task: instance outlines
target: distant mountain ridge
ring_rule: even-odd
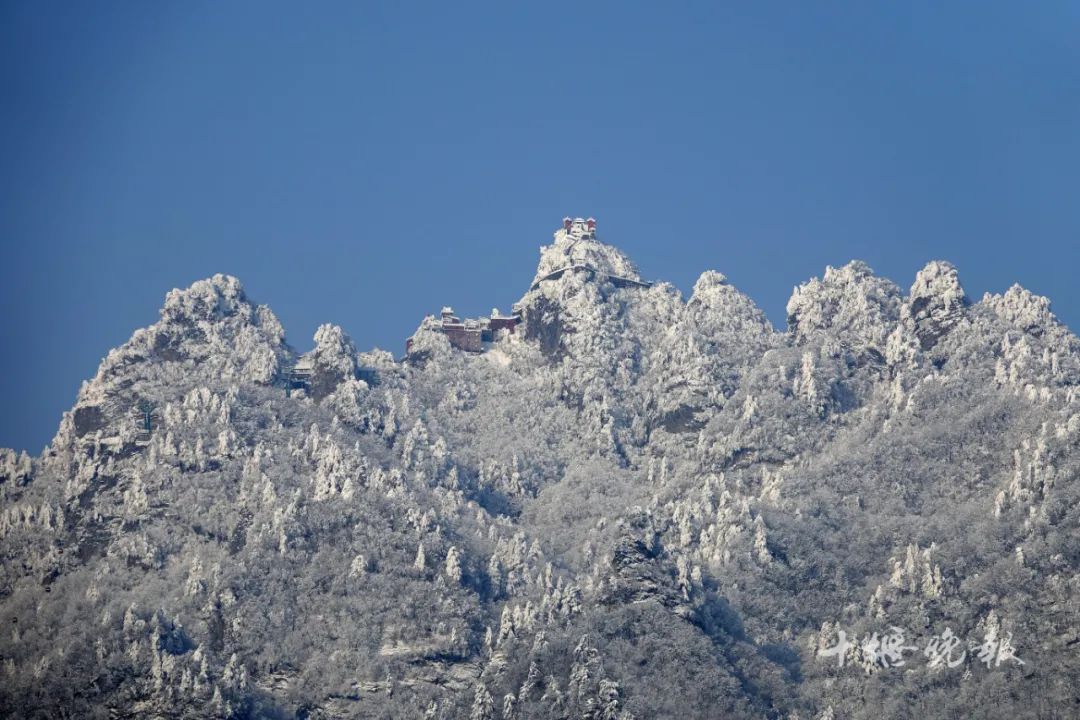
[[[509,314],[465,347],[435,316],[422,320],[404,355],[358,349],[340,326],[322,325],[309,352],[297,352],[271,310],[250,300],[237,279],[221,274],[168,294],[159,320],[105,356],[41,457],[0,450],[0,661],[0,714],[7,717],[464,718],[701,718],[1069,717],[1079,706],[1080,341],[1051,313],[1049,301],[1019,287],[972,302],[949,262],[929,262],[906,292],[857,260],[798,286],[787,305],[788,327],[782,332],[718,271],[704,272],[687,300],[670,284],[645,278],[621,250],[600,241],[595,222],[568,218],[542,252],[533,281]],[[933,664],[925,651],[946,632],[971,643],[959,665]],[[910,648],[899,667],[870,642],[899,628]],[[988,663],[979,657],[989,637],[999,654]]]

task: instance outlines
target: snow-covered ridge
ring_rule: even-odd
[[[220,275],[168,293],[160,320],[108,355],[41,458],[0,450],[0,607],[1,707],[28,708],[27,716],[296,717],[469,717],[830,717],[875,718],[896,698],[871,661],[843,676],[813,654],[833,642],[838,624],[861,635],[891,627],[1014,632],[1028,667],[1009,681],[1044,694],[1080,676],[1074,645],[1079,624],[1068,542],[1077,523],[1076,467],[1080,467],[1080,352],[1076,338],[1052,316],[1048,301],[1017,287],[971,304],[948,263],[929,263],[906,293],[856,260],[799,286],[789,301],[790,326],[782,332],[718,271],[703,272],[688,299],[669,283],[646,283],[623,252],[597,240],[593,223],[571,221],[541,253],[537,278],[510,314],[463,321],[449,308],[424,320],[406,357],[359,351],[340,326],[321,325],[309,352],[297,354],[271,311],[248,300],[238,279]],[[970,699],[986,673],[903,676],[941,688],[933,704]],[[954,706],[926,718],[970,716],[971,708]]]
[[[568,355],[596,365],[610,364],[611,354],[626,336],[658,358],[672,350],[649,347],[667,337],[689,338],[696,346],[691,355],[726,353],[739,346],[755,355],[777,343],[771,324],[757,305],[714,270],[703,273],[686,303],[670,285],[645,283],[636,265],[620,250],[597,239],[595,220],[568,219],[554,234],[552,244],[542,247],[532,285],[507,318],[514,323],[523,322],[523,338],[540,343],[546,353]],[[167,293],[160,322],[137,332],[103,361],[96,377],[80,393],[79,405],[102,404],[132,363],[150,360],[196,367],[222,376],[272,384],[298,357],[285,342],[284,330],[269,308],[251,303],[237,278],[220,274]],[[967,314],[971,305],[951,264],[935,260],[919,272],[906,298],[893,281],[876,276],[868,265],[856,260],[796,287],[788,303],[788,337],[796,346],[827,337],[849,347],[867,349],[894,362],[909,362],[950,332]],[[1051,314],[1048,301],[1015,286],[1002,296],[987,295],[982,304],[1027,333],[1051,332],[1060,339],[1074,337]],[[316,334],[316,348],[300,362],[321,365],[323,377],[343,379],[357,375],[356,349],[340,327],[323,325]],[[416,353],[448,346],[425,338],[433,332],[446,334],[446,323],[424,322],[410,341]],[[480,328],[476,343],[450,342],[450,347],[482,352],[499,335]]]

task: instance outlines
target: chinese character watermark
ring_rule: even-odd
[[[969,640],[966,644],[947,626],[941,633],[931,636],[921,650],[929,668],[955,668],[963,664],[970,650],[977,661],[985,664],[987,668],[997,668],[1009,660],[1018,665],[1026,665],[1024,661],[1017,656],[1011,633],[1002,637],[996,627],[986,630],[982,644]],[[818,648],[817,656],[824,658],[837,657],[837,668],[843,668],[848,659],[860,659],[868,665],[884,668],[903,667],[906,663],[904,653],[920,650],[919,646],[906,644],[905,631],[897,626],[890,626],[889,631],[880,636],[875,632],[865,635],[861,641],[849,637],[843,629],[837,630],[838,642],[835,646]]]

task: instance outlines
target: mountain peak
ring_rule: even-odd
[[[946,261],[931,261],[918,273],[909,293],[908,301],[904,308],[905,320],[913,327],[923,349],[929,350],[963,317],[970,302],[961,284],[955,266]]]
[[[1040,335],[1051,328],[1060,328],[1061,324],[1051,309],[1051,303],[1049,299],[1031,292],[1018,284],[1014,284],[1002,295],[986,293],[982,302],[989,307],[1002,319],[1031,334]]]
[[[692,291],[692,296],[702,296],[716,288],[728,285],[728,281],[725,275],[715,270],[708,270],[701,274],[695,284]]]
[[[166,295],[165,304],[161,311],[162,319],[168,321],[211,321],[236,314],[252,307],[239,280],[235,277],[218,273],[209,278],[196,281],[189,288],[172,290]]]
[[[687,316],[698,328],[710,328],[710,334],[717,334],[720,326],[729,331],[735,328],[748,329],[753,336],[771,335],[774,331],[764,312],[748,297],[728,282],[727,278],[720,272],[710,270],[703,273],[695,283],[692,294],[686,305]]]
[[[197,360],[230,368],[227,377],[240,366],[247,366],[253,361],[261,367],[249,378],[261,382],[267,382],[276,371],[276,357],[286,350],[284,328],[269,307],[255,304],[248,299],[239,280],[233,276],[218,274],[196,282],[184,289],[174,289],[167,294],[159,322],[135,334],[121,350],[132,350],[167,361],[182,361]]]
[[[255,305],[246,296],[239,280],[232,276],[217,274],[182,289],[174,289],[167,293],[159,321],[148,327],[136,330],[127,342],[111,351],[102,361],[94,378],[83,384],[72,412],[74,433],[79,436],[111,426],[127,415],[140,399],[164,400],[183,391],[176,384],[177,376],[183,376],[187,385],[195,382],[268,383],[276,376],[289,352],[282,325],[268,307]]]
[[[541,247],[541,256],[532,285],[534,289],[541,281],[557,279],[568,272],[588,271],[611,278],[628,280],[640,284],[641,278],[636,267],[626,255],[613,246],[602,243],[597,239],[596,221],[591,218],[587,220],[565,218],[563,227],[555,231],[553,244]]]
[[[955,306],[968,304],[968,300],[959,279],[958,271],[952,263],[946,261],[936,260],[928,262],[917,274],[916,278],[910,290],[910,298],[913,302],[921,298],[933,298],[946,307],[951,308]]]
[[[798,342],[802,342],[819,333],[832,332],[844,340],[875,345],[883,343],[898,317],[901,300],[900,289],[891,281],[876,276],[865,262],[854,260],[841,268],[827,267],[822,279],[815,278],[795,288],[787,306],[789,329]]]
[[[303,358],[310,366],[312,373],[309,385],[309,394],[316,399],[320,399],[331,393],[344,381],[355,377],[358,369],[357,358],[357,351],[350,337],[338,325],[322,324],[314,334],[315,348]]]

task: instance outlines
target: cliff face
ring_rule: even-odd
[[[787,332],[775,331],[758,307],[717,272],[703,273],[687,301],[668,283],[648,283],[617,248],[561,231],[543,251],[534,282],[517,305],[523,324],[471,354],[453,348],[434,322],[422,324],[404,361],[379,352],[359,353],[340,327],[320,327],[301,388],[288,379],[297,358],[271,310],[248,301],[237,279],[220,275],[168,294],[160,320],[105,357],[41,458],[0,452],[0,523],[4,569],[0,582],[0,709],[7,716],[626,718],[683,717],[880,717],[917,707],[924,717],[1062,717],[1075,701],[1078,612],[1077,553],[1080,344],[1042,299],[1018,287],[971,302],[949,263],[929,263],[907,293],[857,261],[798,287],[790,300]],[[921,649],[945,631],[973,641],[1010,637],[1018,658],[985,664],[973,644],[960,668],[931,668]],[[816,654],[846,637],[880,636],[902,627],[913,650],[900,670],[858,643],[839,661]]]

